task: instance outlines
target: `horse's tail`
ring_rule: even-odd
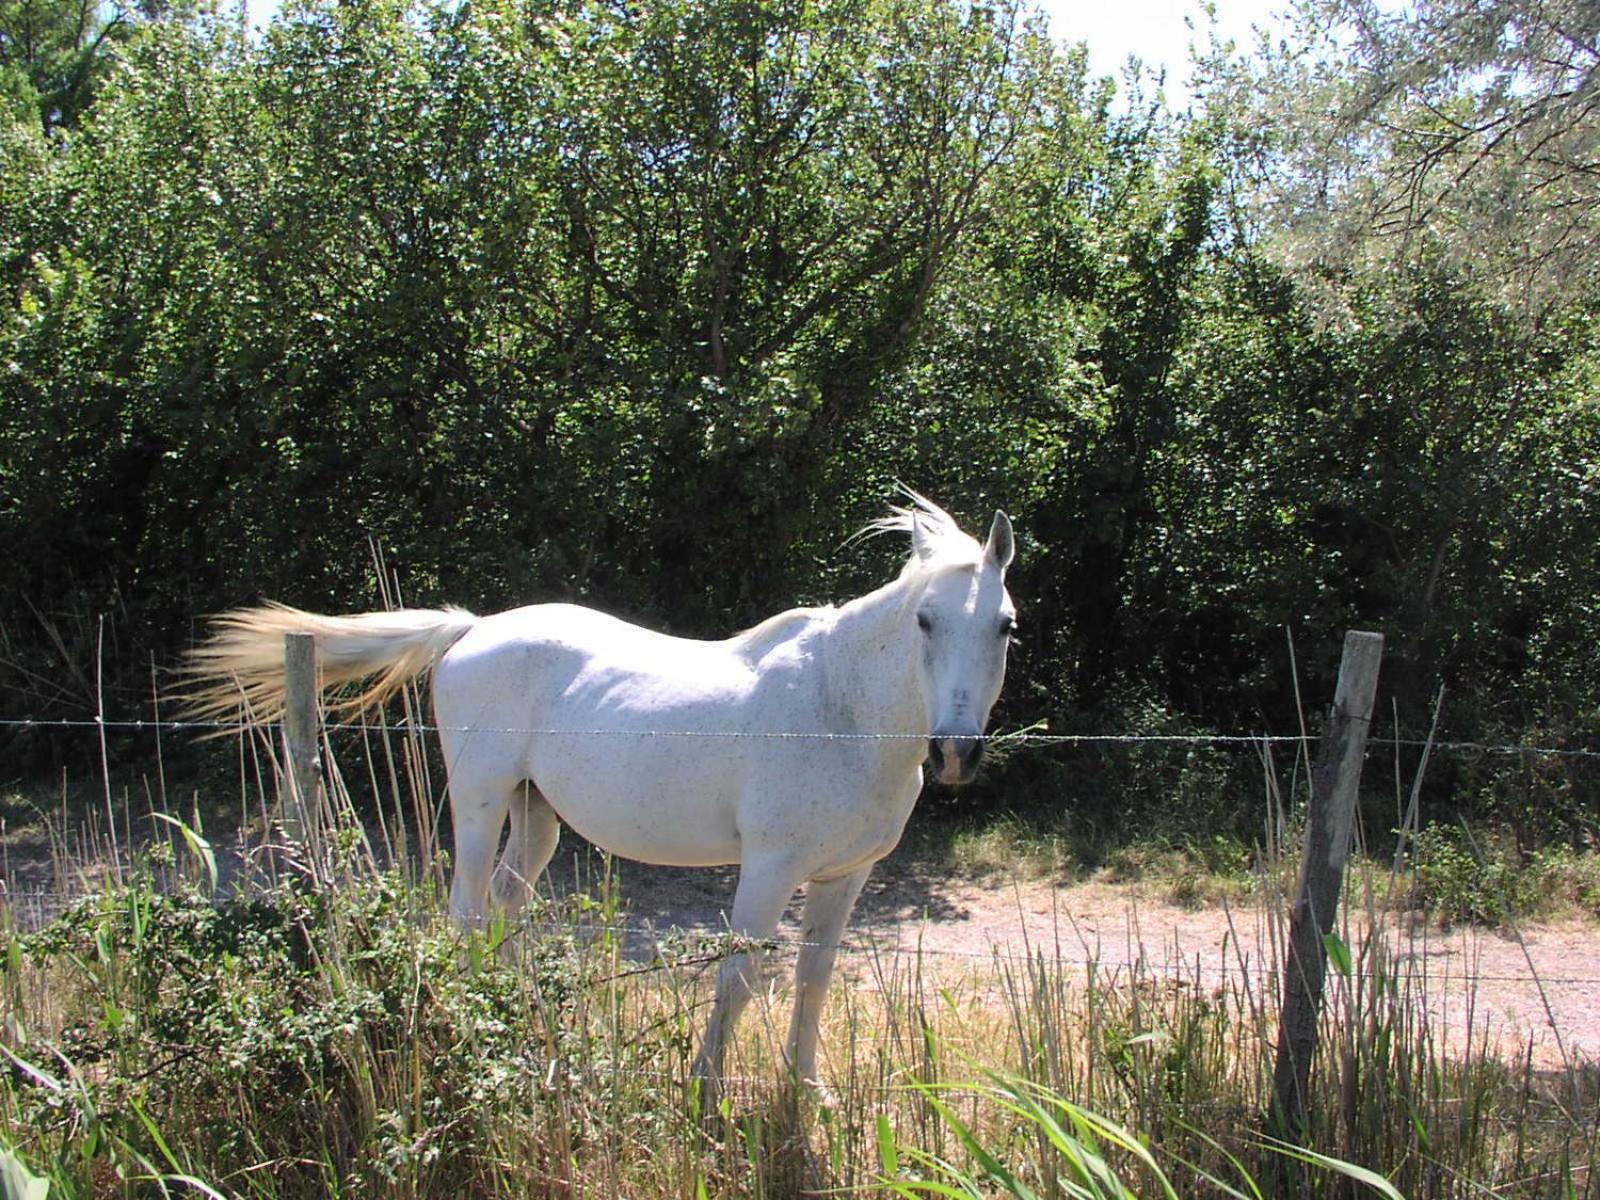
[[[284,638],[287,633],[310,633],[316,640],[322,690],[332,690],[367,681],[362,688],[335,701],[331,710],[345,717],[382,702],[435,665],[445,652],[479,620],[464,609],[410,609],[345,616],[325,616],[277,604],[231,611],[213,619],[210,637],[190,653],[178,697],[190,718],[219,719],[243,712],[248,721],[270,722],[281,718],[285,700]]]

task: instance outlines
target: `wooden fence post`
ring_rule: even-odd
[[[1367,740],[1384,640],[1381,634],[1349,630],[1346,635],[1334,703],[1311,776],[1311,792],[1304,854],[1290,926],[1275,1068],[1271,1127],[1278,1136],[1297,1142],[1304,1132],[1307,1088],[1323,998],[1328,937],[1333,927],[1352,837],[1362,761]]]
[[[321,844],[321,767],[319,747],[319,717],[316,643],[313,634],[292,632],[285,635],[285,704],[283,730],[286,765],[286,802],[283,817],[285,838],[306,847],[315,873],[320,872]]]

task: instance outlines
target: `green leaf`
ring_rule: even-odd
[[[209,881],[209,891],[215,892],[219,877],[214,851],[210,843],[197,830],[181,820],[169,814],[154,812],[153,816],[174,826],[179,830],[191,854],[203,864]]]
[[[1391,1200],[1405,1200],[1404,1196],[1385,1177],[1370,1169],[1310,1150],[1276,1142],[1267,1142],[1268,1147],[1289,1158],[1304,1162],[1343,1176],[1366,1186]]]
[[[1336,932],[1330,932],[1324,936],[1323,941],[1329,960],[1340,974],[1347,979],[1353,975],[1353,962],[1351,953],[1349,948]]]
[[[1418,1147],[1422,1154],[1427,1155],[1432,1154],[1431,1139],[1425,1123],[1417,1112],[1412,1111],[1409,1116],[1418,1141]]]
[[[936,1096],[931,1088],[924,1088],[929,1102],[939,1114],[944,1123],[954,1132],[967,1151],[993,1182],[998,1183],[1008,1195],[1023,1200],[1035,1200],[1035,1193],[1012,1172],[998,1156],[982,1144],[972,1129],[958,1117],[954,1110]]]
[[[59,1093],[65,1090],[61,1082],[39,1068],[19,1057],[7,1046],[0,1044],[0,1053],[4,1053],[18,1070],[31,1078],[39,1085],[51,1091]]]
[[[877,1142],[881,1169],[884,1175],[892,1178],[898,1173],[900,1163],[892,1127],[887,1114],[880,1113],[876,1120]]]
[[[0,1196],[5,1200],[46,1200],[49,1192],[49,1180],[33,1174],[19,1156],[9,1149],[0,1149]]]

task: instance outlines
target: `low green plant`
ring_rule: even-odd
[[[1418,831],[1410,848],[1410,862],[1414,869],[1417,903],[1443,921],[1499,925],[1576,910],[1600,916],[1600,863],[1593,854],[1579,854],[1557,847],[1524,852],[1509,837],[1494,831],[1474,832],[1463,826],[1435,823]]]
[[[1253,869],[1253,850],[1240,839],[1225,833],[1182,841],[1149,839],[1120,846],[1106,855],[1099,874],[1107,882],[1136,882],[1154,888],[1166,901],[1188,908],[1198,908],[1222,901],[1238,901],[1257,890],[1261,881],[1258,872]]]
[[[570,921],[531,938],[527,927],[498,926],[464,940],[440,919],[439,904],[393,875],[346,879],[324,890],[289,882],[268,892],[215,901],[199,889],[156,890],[143,872],[126,885],[85,898],[40,932],[13,938],[12,970],[47,974],[58,1012],[38,1021],[59,1026],[50,1044],[24,1036],[23,1013],[12,1013],[14,1070],[6,1105],[16,1141],[57,1164],[56,1182],[67,1195],[93,1192],[97,1161],[113,1146],[129,1147],[153,1162],[170,1158],[166,1147],[204,1145],[209,1177],[235,1181],[267,1168],[279,1195],[461,1195],[494,1174],[508,1109],[536,1122],[542,1098],[559,1091],[557,1077],[585,1080],[584,1120],[597,1116],[607,1099],[588,1076],[623,1046],[630,1066],[648,1065],[653,1052],[676,1051],[666,1039],[644,1036],[598,1048],[590,1017],[576,1014],[605,992],[590,977],[614,965],[614,955]],[[43,1052],[59,1065],[29,1062]]]
[[[950,828],[944,855],[950,867],[963,874],[982,878],[1029,879],[1061,878],[1073,871],[1075,858],[1070,843],[1062,831],[1007,811],[979,823],[963,822]]]

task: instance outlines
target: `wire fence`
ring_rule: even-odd
[[[460,726],[421,722],[338,721],[334,727],[349,731],[394,734],[489,734],[533,737],[564,737],[851,742],[880,741],[928,741],[927,732],[884,731],[860,732],[724,729],[716,730],[474,725]],[[1020,731],[988,735],[990,744],[1010,748],[1139,744],[1203,745],[1254,747],[1288,744],[1317,744],[1319,734],[1139,733],[1057,733]],[[239,721],[88,717],[74,718],[0,718],[0,727],[22,730],[70,729],[210,735],[276,728],[276,723],[243,723]],[[1396,737],[1370,736],[1367,745],[1394,748],[1517,756],[1600,760],[1600,749]]]

